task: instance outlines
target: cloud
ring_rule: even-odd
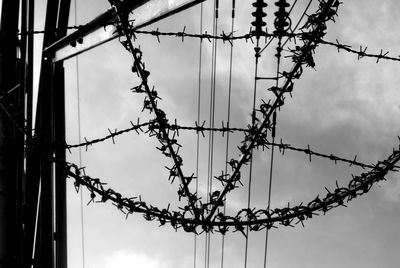
[[[165,268],[172,267],[161,260],[153,256],[151,256],[141,253],[126,252],[120,251],[122,252],[115,252],[110,257],[106,257],[105,264],[105,268],[116,268],[114,267],[123,268],[130,268],[134,267],[149,268]]]
[[[384,196],[387,201],[397,204],[400,200],[400,183],[398,179],[400,178],[399,174],[397,172],[396,174],[392,174],[389,176],[388,177],[390,185],[383,188]]]

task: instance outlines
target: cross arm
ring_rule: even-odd
[[[94,19],[74,32],[59,40],[48,47],[43,51],[44,55],[52,57],[54,62],[65,60],[105,43],[118,37],[115,25],[109,24],[118,19],[113,9],[110,9],[105,12]],[[195,5],[206,0],[125,0],[122,4],[123,9],[132,15],[129,16],[134,19],[133,28],[138,29],[151,24],[157,21]]]

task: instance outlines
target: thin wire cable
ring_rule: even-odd
[[[291,32],[294,33],[297,29],[307,12],[313,0],[309,0],[309,1],[305,9],[295,26]],[[283,44],[282,47],[284,47],[290,39],[291,38],[287,38]],[[289,13],[290,15],[290,12]]]
[[[212,44],[212,51],[211,82],[210,105],[210,127],[214,129],[215,121],[215,98],[216,76],[216,72],[217,62],[216,58],[217,52],[217,40],[213,39]],[[210,202],[209,198],[212,192],[212,185],[214,153],[214,131],[210,131],[209,136],[209,144],[208,167],[207,195],[207,202]],[[219,0],[214,0],[213,23],[213,36],[218,32],[218,10]],[[205,264],[206,268],[209,268],[210,260],[211,234],[207,231],[206,238],[206,260]]]
[[[282,50],[284,45],[288,42],[288,38],[282,46],[282,37],[280,37],[278,41],[278,45],[276,49],[277,51],[276,57],[277,57],[276,80],[275,87],[278,88],[279,84],[280,75],[281,55]],[[274,152],[275,146],[272,146],[271,151],[270,168],[269,177],[268,196],[267,209],[268,211],[270,207],[272,188],[273,172],[274,160]],[[267,266],[268,239],[269,231],[267,227],[266,230],[265,242],[264,259],[264,268],[268,267]],[[275,109],[273,116],[273,123],[271,137],[272,135],[272,143],[275,143],[276,129],[276,123],[277,113]],[[289,12],[289,15],[293,7],[293,5],[291,9]],[[297,27],[299,23],[295,26]]]
[[[80,97],[80,88],[79,65],[79,61],[78,56],[75,57],[76,73],[76,78],[77,100],[77,111],[78,133],[78,140],[80,144],[81,142],[81,120]],[[85,243],[84,220],[84,213],[83,190],[81,190],[80,193],[80,205],[81,227],[81,237],[82,259],[82,267],[84,268],[86,267],[85,256]],[[77,20],[78,15],[77,8],[77,0],[74,0],[74,11],[75,13],[74,22],[77,26]],[[82,167],[82,153],[81,146],[78,150],[79,164],[80,167]]]
[[[85,256],[85,246],[84,215],[83,192],[81,189],[80,194],[80,204],[81,224],[81,236],[82,256],[82,267],[84,268],[86,267]],[[80,99],[79,78],[79,70],[78,55],[76,58],[76,62],[77,88],[78,110],[78,139],[80,143],[81,141],[81,127],[80,106]],[[78,151],[79,153],[79,166],[82,167],[82,148],[80,147]]]
[[[231,127],[230,126],[231,104],[232,79],[233,59],[233,44],[232,42],[230,50],[229,69],[229,75],[228,96],[227,117],[227,128]],[[229,142],[230,134],[231,133],[227,132],[226,137],[226,142],[225,163],[225,174],[228,174],[228,166],[229,146]],[[235,14],[235,0],[232,0],[231,26],[231,30],[232,34],[234,32]],[[222,234],[221,257],[221,268],[225,267],[224,266],[224,260],[225,238],[225,233]],[[226,215],[226,198],[225,200],[223,210],[224,215]]]
[[[271,209],[270,208],[272,183],[273,172],[274,158],[274,146],[272,146],[271,151],[270,170],[270,175],[269,173],[270,178],[269,182],[268,195],[267,210]],[[264,258],[264,266],[262,267],[266,268],[267,266],[267,260],[268,246],[268,242],[269,230],[267,227],[266,229],[265,243]],[[272,140],[274,143],[275,139],[275,135],[272,135]],[[276,111],[275,113],[274,120],[276,117]],[[276,122],[275,120],[274,125]],[[275,129],[275,124],[274,127]],[[277,130],[272,130],[275,131]]]
[[[199,56],[198,77],[198,89],[197,110],[197,122],[200,122],[201,102],[201,89],[202,67],[202,39],[200,39],[199,48]],[[200,134],[198,131],[197,135],[196,146],[196,184],[195,188],[196,192],[196,198],[198,197],[199,175],[199,162],[200,140]],[[197,234],[194,234],[194,268],[196,268],[197,252]],[[201,3],[200,6],[200,32],[202,32],[203,28],[203,3]]]
[[[253,95],[252,118],[252,126],[254,126],[255,122],[255,110],[256,100],[257,82],[259,57],[260,56],[259,51],[260,50],[257,50],[256,49],[255,60],[254,82]],[[253,151],[252,149],[250,154],[249,173],[248,194],[247,204],[247,208],[250,209],[251,195],[252,176],[253,162]],[[245,254],[244,267],[247,268],[248,250],[249,230],[249,226],[246,227],[245,248]],[[256,47],[258,49],[259,49],[259,38],[257,38]]]

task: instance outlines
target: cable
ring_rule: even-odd
[[[260,37],[258,35],[257,38],[255,49],[255,61],[254,82],[253,95],[252,116],[252,127],[256,126],[255,125],[256,120],[256,112],[255,108],[256,102],[257,80],[258,72],[258,66],[260,54],[260,49],[259,45],[260,41]],[[251,195],[252,176],[253,162],[253,150],[252,148],[250,154],[249,173],[248,194],[247,204],[247,208],[250,209]],[[249,230],[249,226],[246,226],[245,245],[245,251],[244,268],[247,268],[248,250]]]
[[[272,179],[273,172],[274,158],[274,146],[272,146],[271,151],[270,169],[269,180],[268,196],[267,209],[268,211],[270,208],[271,199]],[[262,267],[266,268],[267,262],[268,242],[268,238],[269,230],[267,227],[266,230],[265,242],[264,259],[264,266]],[[276,113],[275,111],[273,118],[273,122],[272,139],[273,143],[275,140],[275,132],[276,126],[275,128],[276,120]]]
[[[227,118],[227,128],[231,127],[230,126],[231,103],[232,79],[233,59],[233,44],[231,44],[230,52],[229,67],[229,75],[228,96]],[[230,134],[231,133],[227,132],[226,137],[226,142],[225,163],[225,174],[228,174],[228,166],[229,146],[229,142]],[[224,266],[224,259],[225,237],[225,233],[222,234],[221,251],[221,268],[225,267]],[[234,32],[235,12],[235,0],[232,0],[231,26],[231,30],[232,34]],[[225,200],[223,210],[224,215],[226,215],[226,198]]]
[[[211,81],[210,104],[210,127],[214,129],[215,121],[215,99],[216,83],[217,51],[217,40],[213,38],[212,45],[212,55]],[[209,131],[209,144],[208,167],[207,194],[207,202],[209,202],[212,191],[213,166],[214,150],[214,131]],[[209,231],[206,234],[205,260],[205,267],[209,268],[210,260],[210,256],[211,236]],[[219,0],[214,0],[213,25],[213,36],[218,32],[218,16]]]
[[[313,0],[309,0],[309,1],[305,9],[295,26],[291,31],[291,33],[294,33],[296,31],[302,20],[306,14]],[[284,47],[290,39],[289,37],[288,37],[283,44],[282,47]],[[292,10],[290,10],[289,15],[291,11]]]
[[[79,66],[79,61],[78,56],[75,57],[76,69],[76,77],[77,99],[77,111],[78,117],[77,115],[78,129],[78,138],[80,144],[81,142],[81,120],[80,97],[80,89]],[[83,192],[81,189],[80,194],[80,205],[81,227],[81,237],[82,259],[82,267],[84,268],[86,267],[85,256],[85,243],[84,220],[84,215],[83,196]],[[77,8],[77,0],[74,0],[74,10],[75,14],[74,21],[77,26],[77,19],[78,15]],[[79,167],[82,167],[82,153],[81,146],[78,150],[79,160]]]
[[[200,122],[201,102],[201,88],[202,66],[202,39],[200,39],[199,48],[199,56],[198,77],[198,90],[197,111],[197,122]],[[199,161],[200,139],[200,134],[201,133],[197,132],[196,149],[196,184],[195,188],[196,192],[196,198],[198,197],[199,175]],[[196,268],[197,250],[197,234],[194,234],[194,268]],[[201,3],[200,6],[200,32],[202,32],[203,28],[203,3]]]
[[[271,209],[270,208],[271,197],[272,189],[273,171],[274,159],[274,152],[275,146],[272,146],[271,150],[270,169],[269,178],[268,195],[267,210]],[[278,50],[277,57],[277,65],[276,78],[276,82],[275,87],[278,88],[279,82],[279,75],[280,67],[281,55],[280,51],[282,50],[282,46],[281,43],[282,39],[280,36],[278,43],[277,52]],[[266,229],[265,243],[264,258],[264,268],[266,268],[267,262],[268,242],[268,238],[269,230],[267,227]],[[273,114],[272,135],[272,143],[275,143],[276,129],[276,118],[277,116],[276,109]]]

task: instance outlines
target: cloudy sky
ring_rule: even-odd
[[[365,58],[358,61],[356,55],[339,52],[334,47],[320,46],[315,51],[316,69],[306,69],[300,81],[296,81],[292,99],[288,98],[278,115],[277,138],[298,147],[335,155],[368,163],[373,163],[388,156],[398,144],[400,107],[399,76],[399,62],[382,61],[377,65],[374,59]],[[398,267],[400,246],[400,183],[398,174],[390,174],[387,181],[374,186],[368,194],[349,203],[347,208],[339,208],[296,227],[281,227],[270,231],[268,250],[268,267]],[[86,206],[89,201],[88,192],[83,191],[84,253],[86,268],[137,267],[149,268],[192,267],[194,262],[194,235],[167,226],[159,227],[157,223],[145,221],[141,215],[131,215],[128,219],[112,205],[96,203]],[[130,71],[132,58],[116,40],[78,56],[82,138],[93,139],[108,135],[108,130],[127,128],[140,117],[143,122],[150,118],[146,111],[142,113],[143,96],[131,93],[129,89],[138,84],[138,80]],[[82,163],[88,175],[100,178],[112,188],[127,196],[141,196],[147,202],[162,207],[177,203],[177,184],[169,184],[167,171],[164,167],[172,164],[156,150],[158,142],[144,134],[129,133],[116,138],[115,143],[108,141],[82,151]],[[134,45],[141,47],[146,67],[151,73],[149,82],[160,94],[159,106],[167,113],[170,120],[178,119],[178,124],[192,126],[197,119],[197,104],[199,49],[199,40],[162,37],[160,44],[155,37],[139,35]],[[368,51],[379,54],[380,48],[397,58],[400,52],[400,40],[397,16],[400,12],[400,4],[395,0],[373,1],[344,1],[339,10],[336,23],[328,23],[327,41],[338,40],[355,48],[368,46]],[[340,185],[346,185],[352,174],[361,174],[358,168],[313,157],[311,164],[305,154],[287,151],[283,155],[276,153],[273,168],[272,208],[308,201],[325,192],[324,187],[333,188],[337,179]],[[254,75],[254,46],[251,42],[237,41],[234,46],[232,89],[232,126],[245,127],[249,121],[252,106]],[[83,267],[82,256],[81,200],[69,179],[68,184],[68,245],[69,267]],[[67,142],[72,144],[78,143],[77,84],[76,61],[74,57],[65,62],[66,72]],[[219,43],[217,56],[216,97],[216,122],[226,121],[229,71],[229,43]],[[255,152],[251,200],[251,207],[266,208],[267,200],[270,151]],[[186,32],[199,33],[200,5],[146,28],[178,33],[186,25]],[[209,110],[211,62],[211,43],[203,42],[203,49],[201,87],[201,121],[206,120],[208,126]],[[239,233],[227,233],[225,243],[225,267],[244,267],[245,238]],[[185,174],[195,173],[196,164],[196,134],[192,132],[180,132]],[[83,24],[109,8],[107,1],[91,0],[77,0],[77,22]],[[265,231],[249,235],[248,267],[262,267],[263,262]],[[252,1],[237,1],[236,34],[248,33],[251,23]],[[228,197],[228,212],[232,214],[247,206],[248,182],[246,177],[243,182],[247,185]],[[272,76],[276,67],[275,43],[260,58],[259,76]],[[199,191],[204,194],[206,187],[208,138],[202,138],[200,145]],[[215,142],[214,171],[219,174],[224,168],[225,138],[216,133]],[[230,32],[231,0],[220,0],[219,32]],[[221,255],[221,235],[216,234],[211,237],[210,267],[220,267]],[[204,267],[204,234],[197,238],[196,267]],[[204,30],[212,31],[212,0],[204,4]],[[260,81],[257,88],[258,101],[272,97],[266,90],[272,82]],[[236,147],[243,137],[240,133],[231,135],[230,158],[237,158],[239,153]],[[308,1],[299,0],[291,15],[294,25]],[[274,4],[268,0],[268,26],[272,32]],[[78,164],[78,150],[74,149],[67,159]],[[44,14],[44,1],[37,1],[37,14]],[[70,25],[74,24],[74,11],[72,6]],[[38,30],[44,26],[40,18],[37,23]],[[315,11],[315,0],[309,12]],[[290,60],[286,59],[285,66],[290,66]]]

